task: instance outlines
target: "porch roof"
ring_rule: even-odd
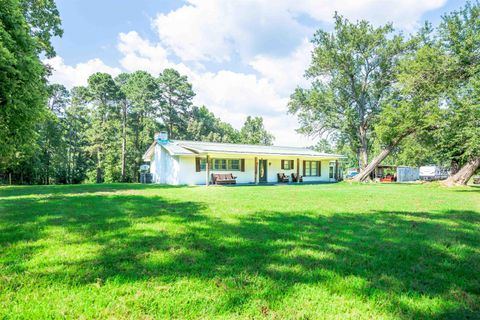
[[[219,153],[226,154],[260,155],[293,156],[328,158],[343,158],[344,156],[336,154],[323,153],[311,149],[298,147],[274,146],[222,143],[204,142],[177,140],[172,140],[167,143],[162,145],[171,155],[202,155]],[[148,150],[145,155],[147,157]]]

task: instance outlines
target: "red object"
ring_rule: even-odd
[[[389,183],[394,182],[396,181],[396,177],[391,175],[389,175],[385,176],[386,177],[380,179],[380,182],[385,182]]]

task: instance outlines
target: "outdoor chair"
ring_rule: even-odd
[[[277,173],[278,182],[281,183],[288,183],[289,181],[288,175],[287,177],[284,173]]]
[[[292,178],[292,182],[303,182],[303,177],[300,175],[295,174],[297,173],[293,173],[291,174]]]

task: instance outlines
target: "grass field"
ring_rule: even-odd
[[[188,319],[192,318],[343,319],[480,319],[480,188],[448,189],[434,185],[352,185],[342,183],[326,185],[223,187],[175,187],[119,184],[107,185],[0,187],[0,318],[44,319],[49,318],[169,318]]]

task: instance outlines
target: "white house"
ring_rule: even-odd
[[[292,173],[303,176],[303,182],[335,182],[340,178],[339,161],[341,155],[322,153],[306,148],[219,143],[172,140],[162,139],[157,133],[155,140],[143,156],[144,161],[150,163],[150,171],[153,183],[177,185],[203,185],[212,183],[212,174],[221,173],[232,173],[236,177],[236,182],[241,184],[258,183],[273,183],[278,181],[277,174],[282,173],[289,177],[289,181],[292,182]]]

